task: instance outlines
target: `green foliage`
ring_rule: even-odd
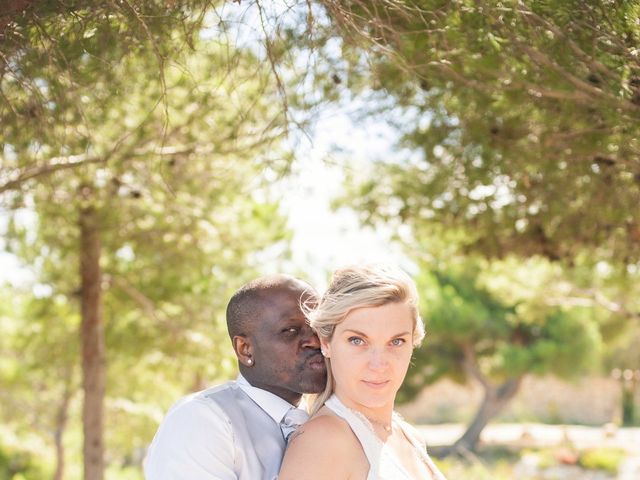
[[[446,478],[465,478],[477,480],[508,480],[512,478],[512,468],[502,462],[494,467],[488,467],[479,462],[469,464],[452,457],[437,462],[438,467]]]
[[[517,271],[504,272],[499,276],[500,266],[466,258],[463,262],[435,269],[423,264],[423,272],[418,279],[423,316],[427,331],[426,343],[414,353],[414,360],[401,394],[402,401],[411,398],[425,385],[446,376],[462,383],[474,379],[498,384],[512,378],[519,378],[527,374],[543,375],[551,373],[568,378],[573,378],[598,364],[602,340],[599,332],[597,313],[585,308],[564,308],[545,304],[545,289],[551,287],[542,283],[536,289],[535,280],[528,283],[529,290],[521,290]]]
[[[625,328],[622,334],[608,345],[608,352],[605,363],[605,371],[610,372],[615,368],[623,370],[626,369],[633,369],[640,365],[640,352],[637,347],[640,337],[640,325],[636,323],[632,323]]]
[[[19,432],[23,434],[18,436],[8,428],[8,425],[4,421],[0,426],[0,480],[35,480],[47,477],[51,475],[51,467],[47,460],[46,456],[42,455],[43,444],[38,437],[30,432]]]
[[[566,473],[558,463],[558,447],[553,447],[541,449],[520,449],[501,446],[486,446],[478,450],[477,457],[464,459],[451,456],[441,460],[435,459],[442,472],[449,478],[488,479],[502,479],[506,480],[516,478],[530,479],[547,478],[564,478],[570,476],[581,475],[588,476],[591,469],[605,470],[607,474],[616,474],[620,464],[628,454],[623,450],[611,447],[599,447],[578,452],[580,470],[576,473],[574,465],[568,466]],[[528,468],[521,468],[524,463]]]
[[[421,278],[428,335],[403,388],[402,398],[410,398],[425,385],[445,375],[462,382],[468,380],[462,346],[474,353],[480,373],[495,381],[524,374],[551,372],[565,377],[594,366],[603,354],[610,368],[636,364],[633,343],[639,303],[640,245],[638,208],[640,201],[640,69],[636,50],[640,40],[637,2],[621,2],[612,10],[607,2],[576,2],[417,1],[380,3],[358,0],[346,6],[323,2],[342,40],[340,58],[347,63],[348,88],[374,107],[364,109],[398,129],[401,139],[393,155],[379,156],[369,170],[347,174],[347,191],[338,204],[356,209],[363,224],[394,229],[411,257],[428,273]],[[483,273],[451,272],[443,260],[458,255],[479,256],[492,261]]]
[[[67,472],[80,465],[79,378],[79,213],[89,206],[97,212],[101,254],[104,329],[107,355],[106,440],[109,463],[128,465],[134,473],[164,411],[181,395],[236,373],[224,321],[224,307],[233,290],[260,271],[260,252],[277,244],[285,253],[289,236],[275,196],[266,188],[270,180],[287,173],[292,154],[279,142],[286,130],[270,68],[250,49],[238,49],[219,23],[212,37],[198,35],[200,2],[77,3],[67,6],[49,2],[50,10],[28,10],[7,31],[13,69],[2,69],[0,115],[3,126],[0,154],[0,203],[11,214],[4,245],[33,270],[39,285],[37,296],[3,287],[2,296],[16,297],[2,315],[0,386],[4,406],[0,417],[18,438],[34,433],[42,438],[42,457],[52,458],[54,430],[66,427]],[[58,413],[65,404],[69,422],[62,426]]]
[[[351,74],[366,80],[357,82],[368,96],[370,88],[381,92],[391,109],[387,118],[405,134],[401,145],[419,153],[408,158],[381,159],[370,178],[355,177],[352,205],[362,212],[362,220],[409,224],[417,235],[454,235],[465,250],[501,258],[510,253],[575,261],[581,253],[625,267],[640,261],[640,221],[636,207],[640,200],[640,72],[636,51],[640,38],[637,2],[619,2],[613,10],[606,1],[447,2],[423,0],[378,4],[361,0],[340,8],[327,1],[329,11],[343,36],[345,48],[356,50],[369,61],[352,64]]]
[[[634,389],[633,387],[625,386],[622,393],[622,426],[630,426],[635,424],[635,416],[636,418],[635,409],[635,400]]]
[[[623,449],[610,447],[602,447],[586,450],[580,453],[579,460],[579,464],[586,469],[598,469],[613,473],[617,473],[621,462],[623,461],[627,454]]]
[[[39,466],[36,455],[30,453],[17,451],[6,451],[0,448],[0,479],[5,480],[28,480],[46,477],[43,471]]]
[[[178,51],[193,45],[194,39],[202,22],[205,7],[211,7],[211,2],[138,0],[130,2],[81,1],[16,2],[16,6],[3,12],[11,20],[2,24],[2,67],[0,74],[3,95],[0,104],[0,117],[8,134],[15,135],[21,122],[30,124],[31,138],[24,136],[22,146],[29,143],[36,146],[52,133],[54,126],[57,135],[88,144],[94,133],[88,128],[74,130],[73,125],[83,118],[94,115],[94,111],[83,97],[82,90],[89,91],[106,103],[114,101],[108,89],[119,90],[123,95],[132,79],[119,74],[119,64],[132,58],[140,65],[154,70],[157,79],[163,80],[165,63],[174,59]],[[161,97],[150,95],[149,102],[156,103]]]
[[[509,480],[514,478],[514,464],[518,461],[519,453],[511,449],[500,446],[486,446],[479,450],[477,457],[472,457],[465,459],[455,456],[449,456],[443,459],[434,459],[442,472],[447,478],[465,478],[477,480]]]

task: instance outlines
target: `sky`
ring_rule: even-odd
[[[319,118],[310,141],[299,146],[302,150],[292,176],[285,183],[286,192],[282,206],[289,219],[289,226],[294,233],[292,244],[292,261],[309,275],[309,279],[319,288],[325,287],[329,272],[339,267],[355,263],[395,263],[406,269],[409,265],[399,246],[390,240],[392,232],[383,228],[362,227],[359,223],[356,213],[345,207],[337,211],[330,207],[331,200],[343,192],[343,172],[339,164],[347,158],[352,169],[364,172],[370,165],[371,160],[384,153],[392,154],[390,147],[394,139],[394,134],[388,127],[374,121],[359,122],[357,126],[344,111],[334,110]]]
[[[0,237],[0,286],[6,283],[16,286],[21,286],[33,281],[33,276],[29,269],[21,265],[19,260],[13,255],[5,251],[4,239]],[[4,232],[6,229],[8,218],[6,213],[0,210],[0,232]]]

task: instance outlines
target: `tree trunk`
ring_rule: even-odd
[[[68,420],[68,409],[72,394],[72,390],[71,386],[72,382],[72,368],[68,368],[67,373],[67,377],[65,380],[65,386],[60,404],[56,416],[56,420],[54,434],[54,439],[56,458],[56,465],[53,480],[62,480],[64,477],[64,451],[63,436]]]
[[[101,280],[100,257],[101,248],[98,224],[98,216],[95,208],[89,206],[81,208],[79,221],[80,227],[81,317],[82,382],[84,394],[83,412],[82,412],[84,440],[83,446],[84,466],[84,480],[103,480],[104,470],[103,416],[105,385],[105,368],[104,339],[101,298]]]
[[[522,377],[517,377],[506,381],[496,388],[488,383],[482,383],[484,390],[484,397],[479,409],[471,423],[464,434],[452,445],[450,453],[461,453],[470,452],[475,450],[479,441],[481,433],[490,420],[500,413],[517,392],[521,383]]]

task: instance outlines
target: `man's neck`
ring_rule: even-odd
[[[274,395],[279,397],[285,401],[296,407],[300,405],[302,397],[302,394],[297,393],[277,386],[269,385],[259,381],[259,379],[248,377],[243,374],[241,374],[246,381],[253,387],[266,391]]]

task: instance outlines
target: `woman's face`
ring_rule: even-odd
[[[332,338],[328,343],[325,339],[321,340],[326,354],[331,360],[331,367],[335,380],[335,392],[345,405],[361,410],[373,410],[393,406],[396,394],[405,377],[412,354],[412,342],[413,322],[410,308],[406,303],[394,302],[382,306],[361,308],[351,311],[335,329]]]

